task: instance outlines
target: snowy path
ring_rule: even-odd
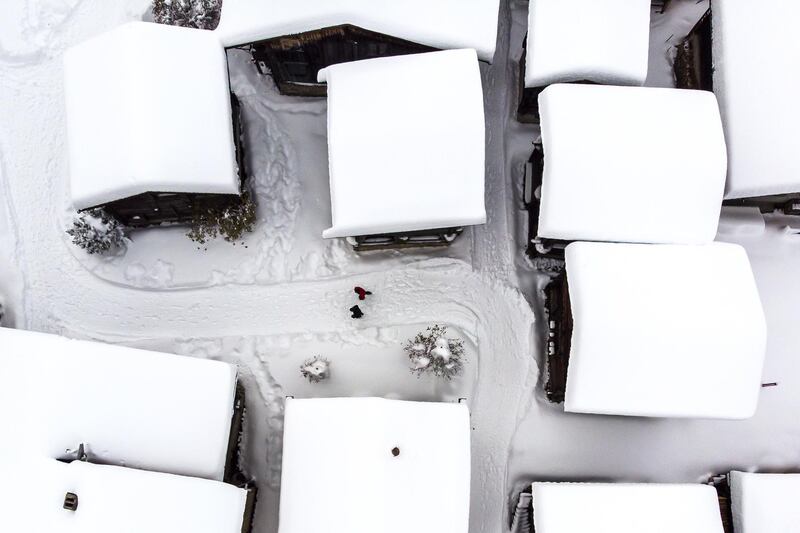
[[[317,238],[327,217],[324,148],[324,103],[288,99],[254,89],[247,102],[257,143],[285,142],[278,154],[291,177],[280,177],[290,189],[294,178],[318,182],[319,187],[287,195],[303,201],[270,204],[265,239],[279,229],[292,236],[293,241],[262,241],[251,249],[180,255],[159,264],[161,254],[143,255],[126,264],[96,263],[91,272],[65,241],[66,176],[60,55],[64,47],[142,15],[148,0],[13,0],[0,23],[0,206],[0,290],[18,294],[17,326],[240,363],[250,394],[245,463],[262,485],[257,533],[275,532],[283,395],[295,392],[298,353],[287,355],[287,345],[326,347],[332,352],[390,354],[397,337],[420,324],[440,320],[466,336],[478,352],[472,367],[475,385],[469,398],[474,427],[471,532],[501,531],[510,496],[529,479],[606,477],[616,479],[690,480],[730,466],[800,464],[796,445],[800,436],[791,415],[800,407],[791,379],[792,347],[798,345],[789,302],[800,300],[800,285],[789,276],[798,259],[796,241],[774,229],[769,239],[748,241],[772,330],[765,380],[785,383],[763,394],[759,416],[747,423],[717,423],[568,416],[542,401],[536,362],[541,356],[533,329],[534,312],[517,289],[521,289],[539,312],[538,290],[545,278],[531,271],[522,255],[525,224],[519,205],[521,171],[538,128],[518,124],[510,117],[515,98],[516,62],[524,33],[525,2],[511,1],[512,13],[502,15],[496,63],[483,67],[487,117],[487,207],[489,223],[465,234],[456,247],[444,252],[376,255],[362,258]],[[354,387],[401,397],[430,394],[449,399],[455,390],[423,390],[424,383],[409,383],[405,373],[395,382],[363,386],[364,376],[353,378]],[[347,316],[356,283],[375,292],[361,322]],[[662,85],[668,72],[661,48],[650,55],[658,60],[649,82]],[[161,237],[155,231],[144,236],[136,253],[150,249]],[[660,23],[653,28],[659,47],[672,31]],[[268,166],[271,153],[253,154],[260,168]],[[258,117],[276,119],[274,130],[265,130]],[[247,80],[233,80],[239,91],[248,91]],[[377,372],[385,382],[394,362]],[[692,15],[684,16],[677,25],[690,27]],[[672,4],[693,7],[695,0],[682,0]],[[264,170],[264,183],[275,183]]]
[[[245,462],[262,487],[258,516],[258,532],[276,531],[282,399],[292,385],[297,362],[271,347],[299,338],[341,352],[350,343],[365,351],[383,335],[382,350],[386,350],[394,337],[412,325],[440,321],[451,325],[477,347],[477,355],[470,363],[476,384],[469,397],[474,429],[472,532],[498,532],[505,515],[508,450],[516,427],[527,408],[537,377],[531,344],[533,313],[519,292],[496,279],[514,280],[512,245],[506,234],[507,215],[502,112],[488,113],[492,159],[488,184],[490,224],[466,236],[450,259],[441,254],[389,254],[364,260],[368,268],[333,271],[325,281],[310,281],[290,270],[280,270],[277,284],[266,275],[265,284],[255,276],[215,278],[215,286],[156,291],[170,276],[191,275],[188,269],[208,267],[186,263],[186,274],[164,267],[152,268],[158,256],[148,257],[143,270],[133,270],[135,289],[124,275],[105,282],[103,273],[85,268],[86,259],[71,251],[63,236],[66,178],[60,52],[64,47],[136,16],[136,9],[126,10],[87,0],[70,4],[73,10],[63,16],[67,23],[42,43],[30,43],[23,34],[15,54],[6,43],[0,58],[0,150],[7,201],[19,212],[13,229],[21,242],[19,264],[26,273],[24,327],[72,336],[151,347],[198,356],[223,358],[240,363],[250,395]],[[283,127],[303,129],[302,120],[313,130],[325,121],[318,111],[298,117],[296,104],[271,97],[247,103],[269,108],[258,115],[279,116]],[[512,67],[501,62],[487,69],[487,99],[493,107],[511,105],[502,83],[495,90],[493,77]],[[355,283],[373,290],[364,319],[355,323],[348,315]],[[384,394],[419,396],[421,384],[409,383],[406,371],[396,379],[406,384],[385,383]],[[307,165],[322,177],[327,170],[300,153],[294,159]],[[432,394],[447,400],[453,391],[439,390]],[[300,228],[319,241],[317,228]],[[193,262],[214,261],[200,252]],[[270,215],[280,215],[287,205],[278,205]],[[324,191],[312,194],[316,203],[324,199]],[[44,4],[28,2],[26,7],[44,9]],[[260,265],[237,272],[261,272]],[[325,148],[317,138],[313,149]],[[483,274],[476,273],[471,265],[480,266]],[[316,262],[325,268],[325,257]]]

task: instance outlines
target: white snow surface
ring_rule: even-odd
[[[223,3],[221,20],[215,32],[226,46],[235,46],[287,35],[347,24],[441,49],[474,48],[482,60],[491,62],[494,58],[498,31],[499,0],[405,0],[401,2],[393,0],[304,0],[300,2],[287,2],[283,0],[227,0]]]
[[[456,227],[485,223],[486,217],[484,198],[485,166],[485,124],[480,70],[474,50],[465,49],[373,59],[334,65],[319,72],[319,79],[328,83],[328,138],[332,227],[322,233],[326,238]]]
[[[83,444],[92,461],[221,480],[223,476],[230,432],[236,383],[236,368],[228,364],[91,342],[72,340],[54,335],[0,328],[0,384],[10,402],[20,407],[9,422],[25,440],[25,445],[13,454],[20,460],[19,454],[64,459],[74,458],[79,445]]]
[[[650,0],[530,0],[529,7],[525,63],[525,87],[542,87],[553,83],[583,81],[616,85],[643,85],[647,76],[650,22]]]
[[[726,198],[739,198],[800,192],[800,161],[796,153],[800,140],[800,131],[796,126],[800,116],[800,109],[795,90],[800,84],[800,37],[791,24],[785,22],[800,18],[800,3],[781,0],[761,0],[756,9],[746,3],[735,0],[714,0],[712,20],[714,77],[714,89],[719,101],[729,148],[729,165]]]
[[[800,492],[800,474],[769,474],[732,471],[729,475],[731,494],[731,502],[735,531],[739,533],[784,533],[795,531],[800,523],[800,508],[797,504],[797,499]]]
[[[566,247],[566,268],[574,322],[564,409],[569,412],[659,417],[749,418],[755,413],[759,395],[766,342],[766,323],[746,251],[741,246],[720,243],[698,246],[591,243],[572,243]]]
[[[280,516],[280,533],[303,533],[309,531],[326,531],[332,533],[402,532],[437,533],[464,533],[468,532],[470,488],[470,418],[468,408],[458,403],[411,402],[373,398],[329,398],[325,399],[288,399],[285,408]],[[316,495],[309,501],[309,490]]]
[[[743,421],[609,417],[564,413],[562,406],[546,403],[537,367],[542,365],[543,330],[541,289],[547,278],[522,256],[528,214],[520,209],[522,172],[540,129],[514,122],[520,57],[527,28],[527,1],[502,2],[495,62],[481,65],[486,123],[486,224],[468,228],[450,248],[356,255],[340,240],[323,241],[318,235],[330,222],[324,100],[281,97],[268,77],[259,76],[245,51],[228,50],[233,88],[243,101],[248,157],[259,199],[259,226],[245,247],[218,242],[199,252],[178,227],[136,232],[124,255],[102,258],[87,256],[70,245],[62,233],[70,219],[61,59],[64,49],[131,20],[141,19],[150,0],[9,0],[0,20],[0,205],[9,223],[1,225],[0,283],[19,327],[238,364],[249,398],[241,464],[260,486],[254,533],[277,532],[284,397],[365,396],[438,401],[467,397],[473,421],[470,533],[495,533],[508,528],[510,500],[533,479],[596,479],[687,483],[707,480],[710,473],[752,469],[791,470],[800,465],[798,410],[800,406],[800,377],[796,371],[796,347],[800,341],[795,304],[800,298],[798,227],[791,217],[768,216],[762,234],[734,232],[718,236],[747,247],[771,332],[763,380],[779,384],[762,390],[756,417]],[[410,375],[402,343],[435,321],[449,325],[451,334],[465,339],[468,359],[465,375],[450,383]],[[671,60],[675,46],[707,7],[707,2],[672,0],[666,14],[652,13],[648,86],[672,87]],[[298,365],[317,353],[332,359],[332,379],[314,386],[301,378]],[[360,322],[348,318],[355,284],[374,290]],[[0,438],[0,470],[6,457],[15,457],[18,439]],[[13,490],[4,501],[15,503],[21,494]]]
[[[543,148],[545,157],[538,236],[555,239],[653,243],[698,244],[712,241],[717,229],[726,173],[726,148],[716,100],[710,92],[669,89],[562,84],[547,87],[539,97]]]
[[[716,491],[711,486],[695,484],[559,483],[537,483],[532,484],[534,526],[536,533],[582,533],[590,531],[594,533],[724,533]]]
[[[15,499],[16,505],[5,506],[0,521],[0,527],[5,531],[39,533],[104,533],[111,531],[122,533],[165,533],[179,531],[190,531],[194,533],[241,533],[247,492],[234,486],[215,481],[76,461],[69,464],[50,459],[36,459],[23,462],[4,472],[4,484],[16,490],[21,496]],[[78,495],[78,510],[70,511],[62,508],[67,491]]]
[[[131,22],[73,47],[64,53],[64,77],[72,202],[78,210],[147,192],[239,194],[239,179],[235,158],[228,73],[224,49],[211,32],[142,22]]]

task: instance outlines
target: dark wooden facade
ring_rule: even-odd
[[[96,208],[102,208],[126,227],[135,229],[161,225],[187,223],[191,221],[196,210],[210,208],[223,208],[236,203],[239,199],[239,195],[220,194],[166,192],[153,191],[140,194],[81,210],[85,211]],[[234,142],[241,186],[244,187],[247,176],[245,164],[245,153],[240,104],[237,98],[231,93]]]
[[[530,258],[545,257],[563,260],[564,250],[569,241],[550,239],[543,239],[538,237],[538,225],[541,202],[540,198],[544,167],[544,152],[542,144],[536,143],[532,154],[525,168],[523,191],[523,200],[524,206],[528,213],[528,224],[526,252]]]
[[[414,231],[402,233],[392,233],[349,237],[348,240],[356,252],[363,252],[377,250],[449,246],[463,231],[462,227]]]
[[[674,65],[674,73],[677,88],[713,91],[713,67],[712,44],[712,14],[710,8],[682,42],[678,45]]]
[[[545,312],[547,323],[546,355],[547,367],[547,375],[545,389],[548,400],[555,403],[564,402],[565,396],[573,327],[573,319],[566,272],[562,272],[545,287]]]
[[[257,42],[251,45],[251,54],[261,74],[271,73],[280,92],[286,95],[324,97],[327,93],[326,84],[317,82],[317,75],[320,70],[334,64],[374,58],[427,52],[437,50],[432,47],[374,32],[352,25],[342,25],[291,35],[278,37]]]

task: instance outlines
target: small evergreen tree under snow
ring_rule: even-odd
[[[152,8],[153,18],[156,23],[185,27],[212,30],[219,24],[222,0],[153,0]]]
[[[307,379],[311,383],[318,383],[329,378],[330,376],[330,364],[329,360],[318,355],[310,359],[306,360],[300,368],[302,376]]]
[[[251,199],[248,192],[244,192],[238,201],[225,207],[196,207],[187,236],[193,241],[203,244],[219,236],[223,237],[227,241],[233,243],[241,238],[246,233],[252,232],[256,221],[256,205]]]
[[[73,222],[73,227],[65,232],[72,237],[72,242],[90,254],[103,254],[124,246],[125,240],[124,228],[117,220],[100,208],[96,208],[78,213]]]
[[[426,373],[430,373],[449,381],[462,373],[466,359],[462,340],[449,338],[446,336],[447,330],[446,326],[434,325],[427,328],[425,332],[418,333],[415,338],[408,341],[404,347],[411,363],[411,372],[419,376]]]

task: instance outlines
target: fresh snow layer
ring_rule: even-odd
[[[496,0],[399,0],[305,0],[301,2],[287,2],[283,0],[225,0],[219,25],[215,31],[225,46],[235,46],[287,35],[347,24],[441,49],[474,48],[482,60],[492,62],[495,52],[500,2]]]
[[[3,349],[0,361],[0,385],[19,410],[16,431],[27,453],[58,459],[74,458],[79,445],[83,443],[91,460],[212,479],[222,479],[229,440],[236,383],[236,367],[227,364],[91,342],[71,340],[51,335],[0,328],[0,345]]]
[[[678,533],[723,533],[722,521],[716,492],[713,487],[705,485],[679,484],[548,483],[532,483],[535,533]]]
[[[531,0],[529,4],[528,31],[526,48],[525,87],[539,87],[561,82],[582,81],[620,85],[643,85],[647,76],[650,22],[650,0]]]
[[[752,416],[757,408],[766,342],[765,318],[746,252],[738,245],[719,243],[700,246],[610,244],[606,243],[572,243],[566,247],[566,268],[574,323],[569,363],[565,408],[569,412],[659,417],[683,417],[744,419]]]
[[[212,32],[139,22],[124,25],[69,49],[64,55],[64,77],[72,202],[78,210],[146,192],[174,192],[239,194],[239,181],[234,148],[228,73],[224,49]]]
[[[712,93],[686,90],[565,84],[549,86],[540,96],[542,140],[545,157],[538,235],[550,239],[655,243],[696,244],[712,242],[717,230],[726,173],[726,148],[717,103]]]
[[[787,533],[796,531],[800,525],[800,507],[797,500],[800,495],[800,474],[762,474],[731,471],[729,478],[734,525],[736,533]]]
[[[331,204],[333,226],[322,233],[325,238],[400,232],[481,224],[486,221],[484,198],[485,164],[485,129],[482,86],[479,66],[474,50],[445,51],[367,60],[334,65],[319,72],[320,81],[328,81],[328,137]]]
[[[49,459],[22,460],[4,471],[4,483],[20,491],[20,496],[14,500],[19,504],[6,506],[0,518],[0,530],[11,532],[87,533],[105,533],[111,531],[118,533],[172,533],[180,531],[196,533],[241,533],[244,517],[247,492],[232,485],[214,481],[76,461],[68,464]],[[62,507],[67,491],[78,495],[78,509],[70,512]]]
[[[397,533],[404,532],[431,533],[464,533],[468,531],[470,491],[470,418],[467,406],[455,403],[404,402],[377,398],[339,398],[329,399],[287,400],[284,420],[283,461],[280,512],[280,533],[305,533],[311,531],[325,531],[331,533]]]
[[[713,37],[714,91],[718,97],[730,151],[726,198],[739,198],[800,192],[800,160],[797,156],[797,149],[800,144],[800,130],[796,126],[800,119],[800,106],[797,99],[797,88],[800,84],[800,36],[791,22],[800,18],[800,3],[786,0],[762,0],[755,5],[737,0],[714,0],[713,5]]]

